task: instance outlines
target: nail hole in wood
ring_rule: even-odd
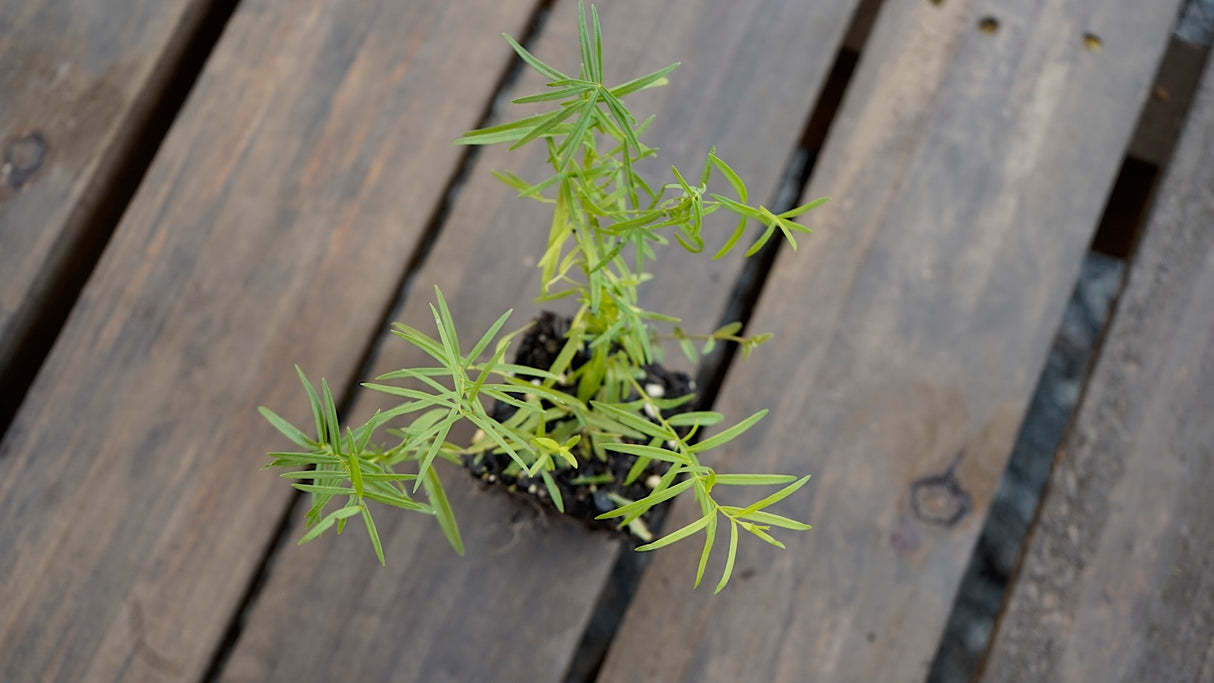
[[[983,32],[987,34],[994,34],[998,31],[999,24],[996,18],[988,16],[980,20],[977,27]]]
[[[1103,46],[1102,40],[1096,35],[1092,33],[1085,33],[1083,39],[1084,44],[1087,50],[1094,53],[1100,51]]]

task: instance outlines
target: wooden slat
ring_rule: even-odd
[[[240,5],[0,449],[0,680],[198,680],[214,652],[290,496],[279,480],[257,472],[273,433],[254,410],[258,403],[289,407],[300,391],[289,364],[296,360],[342,387],[396,290],[406,263],[462,152],[450,142],[480,116],[511,54],[497,33],[523,30],[534,4],[529,0],[282,2],[251,0]],[[305,418],[302,405],[288,416]]]
[[[355,533],[283,550],[222,678],[235,681],[321,680],[560,681],[618,551],[617,543],[605,535],[591,535],[567,520],[544,517],[497,492],[482,492],[466,474],[448,467],[444,472],[468,552],[459,558],[449,548],[432,519],[386,511],[376,519],[388,556],[387,568],[379,568],[363,534]],[[649,139],[669,155],[653,172],[666,174],[670,161],[697,169],[711,144],[748,179],[756,202],[772,196],[857,3],[847,0],[813,3],[619,0],[601,5],[609,80],[623,79],[682,60],[668,87],[637,94],[634,112],[659,116]],[[479,160],[399,319],[430,330],[430,286],[440,284],[463,330],[483,330],[509,305],[517,308],[511,325],[521,325],[536,308],[530,301],[539,290],[535,260],[547,234],[547,208],[520,199],[490,176],[489,169],[518,169],[515,154],[494,147]],[[705,256],[679,257],[677,245],[642,298],[648,307],[687,316],[690,329],[708,330],[716,323],[740,261],[709,262]],[[562,68],[576,69],[575,2],[561,2],[544,30],[535,52]],[[383,370],[430,363],[390,338],[375,368]],[[352,417],[363,419],[382,403],[380,396],[362,395]],[[727,218],[706,228],[719,246],[732,227]],[[523,177],[540,178],[540,157],[525,160]],[[534,77],[517,89],[521,93],[539,90]],[[304,533],[298,518],[289,533],[294,540]]]
[[[818,218],[819,230],[796,255],[780,255],[752,327],[776,332],[769,349],[732,369],[717,408],[731,415],[772,407],[767,424],[736,441],[716,464],[726,470],[812,472],[811,486],[781,504],[784,514],[812,521],[815,531],[783,535],[789,551],[776,554],[755,538],[741,544],[733,584],[718,596],[688,590],[700,544],[682,543],[654,558],[604,666],[602,681],[922,681],[1056,326],[1168,36],[1171,7],[1126,0],[1045,0],[1035,3],[890,0],[883,9],[807,194],[835,196]],[[694,506],[676,505],[670,524],[688,523]],[[1101,37],[1102,51],[1085,48],[1086,31]],[[987,17],[998,23],[993,35],[980,29]]]
[[[14,355],[50,305],[62,278],[79,275],[67,272],[75,246],[88,239],[89,220],[107,199],[105,188],[128,170],[117,165],[142,141],[137,138],[175,74],[184,51],[213,3],[209,0],[137,0],[110,7],[88,0],[10,0],[0,4],[0,383],[13,372]],[[0,397],[0,415],[16,408]]]
[[[1209,494],[1214,481],[1214,257],[1214,69],[1208,68],[1162,188],[1108,337],[1075,424],[1059,456],[1041,512],[993,642],[982,681],[1166,681],[1214,681],[1214,507]]]

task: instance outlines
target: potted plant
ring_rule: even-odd
[[[261,413],[299,449],[272,453],[268,467],[289,468],[281,476],[312,497],[303,544],[360,516],[381,564],[385,559],[371,511],[371,502],[433,515],[456,551],[463,553],[461,536],[434,463],[439,457],[462,465],[483,481],[596,523],[617,526],[645,543],[635,549],[647,552],[700,533],[704,544],[694,584],[699,585],[720,524],[729,526],[729,550],[717,592],[729,582],[741,530],[783,549],[770,529],[808,530],[811,526],[770,512],[767,508],[802,488],[809,476],[719,473],[701,461],[702,454],[737,437],[764,417],[765,409],[701,439],[701,429],[723,422],[721,413],[689,410],[694,386],[686,375],[662,369],[662,342],[674,341],[693,362],[719,342],[740,343],[744,357],[768,335],[742,337],[737,323],[700,336],[684,333],[678,319],[642,308],[638,294],[650,264],[671,238],[690,252],[703,252],[702,218],[722,209],[737,216],[736,228],[714,254],[717,259],[737,247],[752,220],[763,228],[745,254],[753,255],[778,232],[796,249],[795,233],[809,231],[791,220],[825,201],[821,198],[780,214],[750,203],[744,181],[711,150],[699,174],[690,179],[673,166],[669,183],[653,185],[633,165],[657,152],[640,141],[652,118],[639,123],[622,102],[631,93],[664,84],[678,63],[612,88],[602,84],[602,39],[597,11],[578,4],[581,69],[574,78],[541,61],[507,35],[514,52],[549,80],[545,92],[514,100],[518,103],[555,102],[553,111],[463,134],[458,144],[544,145],[553,175],[534,183],[510,173],[496,174],[522,196],[552,205],[547,247],[539,259],[542,302],[573,301],[577,310],[568,318],[547,312],[520,330],[500,334],[511,312],[505,312],[468,347],[459,338],[447,303],[437,288],[432,309],[437,337],[400,323],[392,332],[433,358],[434,365],[389,372],[362,386],[400,398],[401,403],[358,426],[342,429],[328,384],[322,379],[319,393],[297,367],[314,415],[314,438],[263,406]],[[655,539],[647,523],[655,507],[683,494],[694,499],[703,513],[696,521]],[[713,494],[718,486],[782,486],[746,507],[719,504]],[[466,446],[447,441],[452,428],[462,420],[474,425],[477,433]],[[383,444],[372,439],[382,427],[394,440]],[[513,339],[521,339],[512,363],[505,356]],[[734,196],[708,190],[713,181]]]

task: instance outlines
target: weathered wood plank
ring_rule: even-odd
[[[222,678],[235,681],[319,679],[559,681],[618,551],[617,543],[605,535],[590,535],[568,520],[545,518],[495,492],[482,492],[467,475],[452,468],[445,472],[468,554],[455,556],[431,519],[387,512],[376,519],[388,556],[387,568],[379,568],[365,538],[356,533],[283,550]],[[611,78],[623,79],[682,60],[668,87],[638,94],[635,112],[658,114],[650,140],[669,155],[664,162],[697,167],[711,144],[748,179],[754,197],[772,197],[856,4],[850,0],[813,3],[619,0],[600,6],[607,44],[605,61]],[[499,148],[484,151],[399,319],[429,329],[430,285],[440,285],[463,329],[484,329],[508,306],[517,307],[513,324],[522,324],[533,311],[539,278],[534,264],[547,233],[545,207],[521,200],[489,175],[489,169],[518,168],[513,154]],[[709,329],[716,323],[740,261],[710,263],[703,255],[683,259],[673,246],[670,260],[641,294],[646,306],[686,316],[694,329]],[[535,52],[559,66],[576,66],[575,2],[562,2],[545,28]],[[430,362],[390,339],[375,367],[380,371]],[[378,395],[360,395],[353,417],[361,420],[381,404]],[[539,178],[540,157],[525,162],[524,177]],[[709,229],[723,242],[732,226],[727,219]],[[519,95],[539,89],[534,78],[518,87]],[[302,519],[295,519],[289,536],[302,535]]]
[[[22,368],[15,368],[16,355],[52,304],[58,287],[65,277],[82,279],[82,274],[69,272],[77,246],[89,240],[90,220],[108,199],[105,189],[128,170],[120,165],[142,141],[138,137],[175,76],[192,37],[203,24],[212,0],[138,0],[107,8],[89,0],[15,0],[0,4],[0,390],[12,392],[6,381]],[[0,398],[0,419],[17,408],[5,395]]]
[[[287,502],[290,490],[256,470],[273,433],[255,412],[257,403],[287,405],[300,389],[288,369],[295,359],[343,387],[396,291],[404,266],[460,157],[450,140],[477,121],[511,55],[497,33],[523,29],[534,4],[529,0],[456,0],[452,2],[250,2],[242,3],[0,448],[0,661],[1,680],[197,679],[203,673]]]
[[[1049,344],[1168,36],[1170,8],[1124,0],[1045,0],[1036,3],[890,0],[882,12],[811,183],[809,195],[834,195],[798,256],[780,255],[756,314],[753,328],[777,333],[768,350],[731,370],[718,408],[731,415],[773,407],[765,430],[751,431],[715,464],[722,468],[813,473],[812,487],[782,503],[784,513],[816,524],[812,533],[782,536],[790,549],[774,556],[755,538],[741,545],[734,583],[719,596],[687,590],[699,544],[678,544],[654,558],[599,680],[922,681]],[[690,521],[690,506],[675,505],[673,526]],[[1102,51],[1085,48],[1085,31],[1101,37]]]
[[[1214,508],[1209,495],[1214,479],[1214,283],[1214,69],[1208,68],[1162,188],[1108,337],[1075,424],[1059,457],[1037,522],[987,660],[983,681],[1214,681]]]

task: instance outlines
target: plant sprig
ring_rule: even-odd
[[[744,254],[754,255],[778,233],[796,251],[795,234],[810,231],[793,220],[827,200],[822,198],[780,213],[751,203],[749,190],[737,172],[710,148],[698,175],[690,177],[672,165],[668,181],[656,185],[637,172],[638,163],[658,153],[641,141],[653,119],[638,121],[623,102],[631,94],[665,84],[678,63],[611,87],[603,81],[603,43],[597,9],[578,3],[580,66],[574,77],[539,59],[508,35],[506,40],[525,63],[548,79],[545,91],[518,98],[516,104],[554,103],[551,111],[464,133],[458,145],[510,144],[511,149],[537,144],[545,151],[551,174],[533,183],[512,173],[495,174],[520,195],[552,206],[547,242],[538,263],[541,274],[540,302],[571,298],[577,304],[562,346],[549,368],[531,368],[504,360],[512,339],[527,328],[501,334],[511,312],[505,312],[465,351],[446,300],[437,288],[431,311],[437,337],[398,322],[392,332],[431,358],[436,365],[393,371],[362,385],[402,401],[343,433],[331,391],[323,379],[320,392],[298,371],[313,413],[314,437],[266,408],[260,411],[298,450],[270,454],[269,467],[290,468],[281,476],[312,497],[302,544],[360,515],[380,563],[385,561],[370,502],[434,515],[452,546],[462,555],[463,543],[435,462],[504,455],[514,475],[540,479],[557,510],[565,511],[557,477],[590,486],[610,483],[611,475],[569,476],[590,460],[621,456],[635,459],[623,485],[629,485],[654,465],[661,474],[649,477],[649,493],[635,501],[610,493],[618,507],[597,517],[615,521],[649,540],[637,550],[654,550],[703,532],[705,540],[694,585],[699,586],[722,519],[730,525],[730,543],[718,593],[732,577],[740,529],[778,548],[785,546],[769,533],[773,529],[808,530],[810,526],[767,510],[805,485],[809,476],[719,473],[701,461],[702,454],[736,439],[766,415],[765,409],[701,440],[700,432],[725,420],[713,411],[682,412],[692,395],[666,398],[644,387],[648,366],[662,360],[662,343],[674,340],[693,363],[721,342],[740,344],[744,357],[771,335],[742,336],[739,322],[706,334],[687,334],[678,318],[641,308],[638,293],[660,248],[673,241],[689,252],[702,253],[714,238],[705,234],[705,217],[723,210],[736,216],[736,226],[715,251],[714,260],[735,251],[753,222],[761,227]],[[701,514],[688,524],[654,540],[639,520],[646,512],[689,491]],[[713,496],[716,486],[781,486],[779,490],[746,506],[723,505]],[[460,422],[477,429],[471,443],[461,446],[447,440]],[[497,419],[485,401],[512,407],[508,417]],[[396,440],[390,444],[371,441],[381,427]]]

